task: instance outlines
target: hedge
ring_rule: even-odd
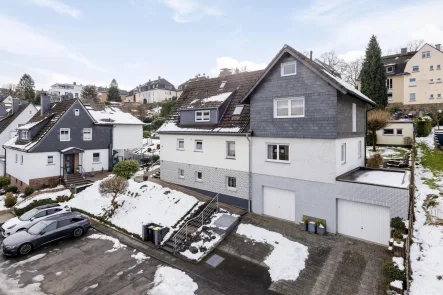
[[[0,176],[0,187],[2,187],[10,185],[10,178],[6,176]]]
[[[74,197],[75,196],[72,195],[68,196],[58,196],[56,200],[54,200],[50,198],[45,199],[35,200],[26,206],[22,208],[14,208],[14,211],[17,216],[20,216],[26,212],[36,207],[43,205],[59,203],[68,201]]]
[[[114,167],[112,172],[118,176],[124,177],[124,178],[128,179],[137,172],[139,171],[139,165],[137,161],[135,160],[125,160],[117,163]]]
[[[422,118],[418,118],[416,121],[416,129],[417,137],[426,137],[431,133],[432,129],[432,119],[428,117],[424,117]]]

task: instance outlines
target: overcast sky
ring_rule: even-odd
[[[270,1],[260,0],[218,0],[0,0],[0,86],[7,83],[17,83],[22,73],[29,73],[34,79],[37,89],[46,89],[55,82],[108,85],[114,77],[122,89],[129,89],[159,76],[164,77],[176,86],[194,75],[206,73],[214,77],[222,67],[246,66],[251,70],[263,68],[285,43],[301,51],[313,50],[315,57],[323,52],[333,50],[344,58],[350,60],[362,55],[372,33],[376,35],[383,50],[400,48],[412,39],[423,39],[430,44],[443,43],[443,1],[325,0],[276,0]]]

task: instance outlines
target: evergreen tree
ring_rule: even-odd
[[[377,103],[377,107],[380,109],[384,109],[387,105],[387,98],[386,73],[382,58],[381,57],[381,49],[378,43],[377,38],[373,35],[370,40],[365,53],[365,58],[361,72],[361,83],[362,85],[361,90],[363,94],[364,94]]]
[[[120,92],[118,86],[118,84],[115,79],[113,79],[108,90],[108,98],[107,96],[108,101],[122,102],[121,101]]]
[[[30,75],[25,73],[21,78],[16,88],[16,96],[22,99],[26,100],[30,102],[34,102],[35,99],[34,82],[31,76]]]
[[[81,95],[83,100],[88,103],[99,103],[98,94],[97,88],[93,85],[87,85],[83,87]]]

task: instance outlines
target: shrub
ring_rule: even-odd
[[[109,178],[101,182],[99,187],[99,191],[101,195],[106,196],[110,195],[112,198],[111,203],[114,209],[118,209],[118,203],[117,205],[116,199],[119,194],[123,194],[126,190],[128,186],[128,182],[124,177],[118,176],[114,176],[116,177]]]
[[[12,192],[8,192],[4,200],[5,207],[9,208],[14,206],[17,202],[17,197],[13,195],[13,193]]]
[[[384,161],[382,156],[378,153],[373,155],[368,159],[367,166],[367,167],[372,168],[380,168],[380,166],[382,166]]]
[[[17,186],[8,186],[5,191],[7,192],[11,192],[15,194],[16,192],[17,194],[18,190]]]
[[[318,228],[321,224],[324,228],[326,226],[325,222],[319,219],[318,218],[315,222],[315,223]]]
[[[148,130],[144,130],[146,131],[143,131],[143,137],[146,138],[150,137],[150,132]]]
[[[10,183],[10,178],[6,176],[0,176],[0,187],[8,186]]]
[[[73,198],[74,196],[75,195],[72,195],[68,196],[59,196],[54,200],[50,198],[45,199],[35,200],[26,206],[22,208],[14,208],[14,211],[17,216],[19,216],[30,210],[34,208],[42,205],[53,204],[67,201]]]
[[[147,151],[150,152],[153,150],[150,148],[148,148]]]
[[[303,223],[307,224],[309,222],[309,218],[307,217],[303,217],[302,220]]]
[[[431,133],[432,129],[432,119],[428,117],[422,117],[424,118],[420,118],[416,119],[416,131],[417,137],[425,137],[429,135]]]
[[[30,196],[33,192],[34,194],[34,190],[35,191],[32,187],[29,186],[25,187],[25,188],[23,192],[25,196],[26,197]]]
[[[393,281],[398,280],[403,281],[405,277],[404,271],[402,271],[391,261],[386,261],[383,266],[382,273],[391,281]]]
[[[157,144],[156,147],[158,151],[160,148],[160,144]]]
[[[391,228],[398,230],[403,231],[406,229],[405,223],[403,221],[400,217],[395,217],[391,219],[390,224]]]
[[[404,145],[408,146],[412,146],[412,138],[410,137],[405,137],[404,140]]]
[[[399,240],[403,239],[403,233],[397,230],[394,232],[394,238],[397,240]]]
[[[135,160],[126,160],[118,162],[114,167],[112,172],[116,174],[116,175],[128,179],[132,176],[139,170],[139,166],[137,161]]]
[[[152,158],[152,162],[154,163],[160,159],[160,156],[158,155],[153,155]]]

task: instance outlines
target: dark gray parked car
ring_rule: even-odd
[[[89,230],[91,226],[89,217],[77,212],[67,212],[50,217],[38,222],[25,231],[20,231],[5,238],[1,246],[2,251],[4,255],[25,255],[29,253],[34,249],[41,247],[53,242],[69,237],[79,237]]]

